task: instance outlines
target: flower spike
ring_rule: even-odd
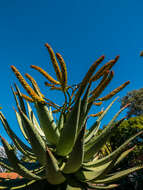
[[[32,68],[38,71],[44,76],[52,83],[58,85],[60,84],[60,82],[55,80],[54,78],[50,76],[47,72],[40,67],[33,65],[31,65],[31,69]]]
[[[16,76],[19,80],[20,82],[27,92],[32,98],[34,100],[41,103],[45,103],[44,99],[39,97],[36,93],[25,80],[21,74],[16,67],[12,65],[11,68]]]
[[[97,101],[103,101],[108,100],[113,97],[113,96],[119,92],[124,88],[131,82],[129,81],[126,82],[117,88],[112,91],[112,92],[105,96],[101,98],[97,99]]]
[[[61,84],[62,80],[62,74],[57,61],[56,58],[55,54],[53,50],[49,44],[47,43],[46,42],[45,46],[48,50],[50,55],[53,66],[56,73],[57,78],[60,82]]]

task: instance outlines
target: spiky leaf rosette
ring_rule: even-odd
[[[111,98],[126,86],[130,82],[127,82],[115,89],[104,97],[100,97],[101,94],[113,78],[114,73],[111,69],[118,60],[119,56],[105,64],[95,73],[95,71],[104,59],[104,55],[92,64],[80,84],[68,86],[67,75],[67,68],[64,60],[59,52],[55,54],[49,44],[46,44],[56,74],[57,80],[40,67],[32,65],[31,67],[37,70],[49,81],[44,83],[52,90],[59,90],[64,93],[65,101],[61,106],[46,97],[41,92],[37,82],[31,75],[26,74],[32,85],[31,87],[15,66],[11,66],[14,73],[28,94],[22,94],[16,84],[14,89],[12,88],[17,108],[15,110],[17,121],[27,143],[26,144],[15,134],[14,129],[10,125],[2,112],[0,112],[0,119],[7,133],[12,140],[15,148],[19,151],[26,161],[18,157],[13,147],[1,136],[1,140],[8,158],[0,158],[0,164],[4,167],[11,171],[19,174],[19,179],[11,180],[0,179],[0,189],[26,189],[28,185],[32,189],[40,189],[70,190],[105,189],[110,189],[117,186],[116,181],[132,172],[143,168],[142,165],[119,171],[114,170],[118,163],[133,150],[129,145],[132,140],[142,134],[142,131],[136,134],[126,141],[119,147],[115,150],[101,155],[101,153],[108,143],[108,140],[113,130],[117,128],[124,119],[119,120],[116,125],[113,125],[118,116],[127,106],[119,110],[103,130],[99,134],[99,130],[102,120],[112,106],[116,99],[104,110],[102,109],[98,113],[88,114],[92,106],[100,106],[103,102]],[[88,131],[86,128],[90,117],[97,118],[92,126],[88,126]],[[31,108],[30,103],[34,106],[37,112],[38,119]],[[98,80],[96,87],[92,88],[93,83]],[[57,113],[58,121],[54,119],[54,113]]]

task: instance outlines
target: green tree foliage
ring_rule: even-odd
[[[138,116],[143,115],[143,88],[138,89],[140,90],[135,90],[128,92],[126,96],[124,96],[121,100],[121,107],[122,107],[127,104],[130,103],[129,107],[128,108],[127,117],[129,118],[133,116]]]
[[[110,143],[112,151],[113,151],[118,147],[124,142],[126,138],[128,138],[137,132],[142,130],[143,128],[143,116],[135,116],[137,117],[132,117],[127,120],[124,120],[120,125],[112,134],[110,139]],[[134,147],[134,150],[130,152],[130,154],[117,166],[120,168],[126,168],[133,165],[141,163],[143,163],[143,135],[142,135],[138,138],[134,139],[134,141],[127,146],[132,147]],[[120,181],[121,186],[116,189],[118,190],[123,190],[127,189],[138,190],[142,189],[142,183],[143,179],[142,170],[135,172],[131,175],[129,175]]]
[[[133,117],[128,119],[128,120],[123,121],[119,127],[115,130],[110,139],[110,143],[112,148],[112,150],[114,150],[122,144],[125,140],[125,139],[130,137],[137,132],[143,130],[143,116],[136,116],[138,117]],[[143,161],[143,153],[142,155],[143,149],[143,135],[139,136],[141,137],[135,139],[129,146],[132,147],[136,145],[137,145],[134,150],[131,154],[133,156],[129,156],[126,161],[128,161],[130,163],[131,160],[135,160],[133,161],[136,162],[142,159]]]

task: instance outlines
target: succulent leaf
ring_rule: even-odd
[[[64,115],[65,114],[61,113],[59,119],[57,126],[57,127],[59,130],[60,132],[63,128],[64,124]]]
[[[38,161],[43,164],[44,162],[45,164],[45,157],[46,157],[45,155],[46,147],[45,143],[40,135],[36,129],[35,131],[35,128],[33,124],[21,110],[21,114],[25,123],[26,131],[27,129],[29,141],[32,147],[32,151],[34,152],[37,157]]]
[[[69,154],[72,150],[75,143],[77,137],[77,133],[79,121],[80,111],[81,99],[79,98],[76,102],[74,106],[75,107],[73,107],[68,119],[64,125],[62,132],[61,130],[61,135],[58,143],[56,148],[57,152],[58,155],[65,156]]]
[[[27,106],[29,117],[33,124],[36,128],[36,129],[39,133],[41,136],[45,137],[45,135],[41,128],[40,127],[36,118],[31,108],[29,103],[27,101]]]
[[[97,134],[99,128],[101,123],[101,121],[107,113],[111,107],[117,99],[118,97],[114,99],[105,110],[98,118],[93,125],[89,128],[88,132],[85,137],[85,143],[89,142],[90,139]]]
[[[84,154],[83,145],[84,141],[85,125],[80,132],[77,138],[76,142],[70,155],[69,156],[69,157],[66,164],[65,165],[65,166],[62,171],[65,173],[73,173],[77,171],[81,166],[83,162],[83,152]]]
[[[96,160],[92,162],[91,161],[89,165],[88,163],[88,167],[93,167],[93,166],[95,167],[103,164],[111,160],[113,160],[117,158],[118,158],[119,154],[120,156],[121,154],[129,144],[130,142],[140,135],[143,134],[143,131],[141,131],[131,137],[127,140],[119,147],[111,153],[111,154],[104,157],[100,159]]]
[[[135,146],[123,152],[118,158],[114,165],[115,166],[119,164],[124,158],[128,156],[128,154],[134,150]]]
[[[46,177],[48,181],[50,184],[54,184],[54,185],[63,183],[65,180],[65,178],[59,169],[58,164],[58,162],[50,150],[47,147],[46,158],[47,162],[46,163]]]
[[[22,95],[17,85],[15,83],[15,87],[17,91],[18,99],[19,97],[20,106],[21,110],[26,114],[26,110],[25,105],[23,100]]]
[[[43,130],[46,137],[49,143],[54,144],[52,145],[56,145],[58,143],[59,139],[59,135],[60,135],[58,130],[56,129],[56,125],[49,111],[47,106],[43,104],[37,103],[35,105],[37,112],[40,123],[40,125]]]
[[[143,168],[143,165],[138,165],[140,166],[136,166],[122,171],[114,173],[111,174],[111,176],[97,180],[94,180],[94,182],[98,184],[107,183],[112,183],[112,182],[120,179],[121,178],[126,176],[130,173],[134,172]]]
[[[118,116],[126,107],[122,107],[124,108],[120,109],[109,123],[105,129],[104,129],[100,135],[96,137],[96,136],[92,138],[92,142],[89,142],[87,146],[88,147],[85,152],[85,155],[84,160],[87,161],[93,157],[100,149],[106,142],[110,135],[112,130],[113,130],[114,127],[118,127],[116,126],[112,127],[114,122]]]
[[[0,111],[0,119],[6,131],[9,136],[13,141],[18,150],[20,151],[25,155],[30,158],[34,158],[33,159],[35,158],[33,152],[32,154],[32,149],[22,142],[12,130],[9,125],[6,119],[2,113]]]
[[[12,148],[4,138],[1,138],[2,143],[5,149],[6,153],[8,157],[8,161],[9,161],[11,165],[17,173],[26,178],[40,180],[38,179],[42,179],[40,177],[34,174],[24,167],[20,162],[16,156],[16,155],[13,148]]]
[[[15,170],[11,167],[10,163],[9,163],[7,158],[0,157],[0,165],[9,170],[9,171],[13,171]]]
[[[82,190],[82,188],[80,187],[75,187],[68,184],[66,190]]]
[[[95,167],[94,170],[87,170],[85,167],[84,169],[80,171],[75,174],[77,178],[81,181],[85,182],[90,181],[97,178],[106,171],[109,166],[111,165],[112,161],[112,160],[106,163],[101,166],[97,166],[95,170]]]
[[[0,184],[3,186],[0,186],[0,189],[8,189],[6,190],[11,189],[12,190],[17,189],[21,190],[22,189],[25,187],[27,187],[32,184],[35,183],[36,180],[21,179],[14,179],[16,180],[10,179],[8,180],[4,179],[0,179]]]
[[[16,118],[21,131],[26,140],[29,142],[29,140],[26,133],[27,133],[25,128],[24,127],[24,123],[20,114],[15,110]]]
[[[94,185],[88,184],[88,187],[91,189],[106,189],[104,190],[108,189],[112,189],[117,187],[120,185],[116,184],[104,185],[103,184],[101,185],[95,185],[97,184]]]
[[[82,100],[81,101],[80,115],[79,120],[78,132],[76,133],[80,134],[79,133],[82,128],[82,125],[83,127],[85,123],[87,118],[88,112],[87,108],[88,106],[88,101],[90,90],[91,84],[89,84],[86,91],[84,96]]]

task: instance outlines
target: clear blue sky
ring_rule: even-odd
[[[36,0],[27,0],[23,1],[15,0],[5,0],[0,2],[0,84],[1,88],[0,99],[0,103],[3,108],[3,112],[15,131],[18,131],[14,112],[12,108],[15,104],[10,87],[15,82],[20,85],[16,79],[10,68],[10,65],[15,65],[23,74],[27,72],[33,76],[42,84],[42,89],[47,92],[47,97],[51,97],[51,93],[47,89],[45,90],[43,84],[45,80],[35,71],[30,68],[31,63],[46,69],[50,73],[54,73],[53,72],[48,53],[44,47],[44,43],[48,42],[56,52],[60,52],[64,57],[67,64],[69,75],[69,84],[80,82],[90,65],[100,56],[104,54],[106,57],[106,61],[113,59],[116,55],[120,55],[120,58],[118,62],[114,67],[115,75],[114,79],[104,93],[107,93],[128,80],[132,81],[130,85],[120,93],[121,98],[129,91],[143,87],[142,84],[143,60],[139,55],[140,52],[143,48],[143,0],[89,0],[74,0],[70,1],[64,0],[44,0],[40,1]],[[116,112],[119,107],[118,103],[111,112],[112,114]],[[0,133],[5,137],[5,133],[0,126]],[[60,96],[54,94],[55,98],[60,100]]]

